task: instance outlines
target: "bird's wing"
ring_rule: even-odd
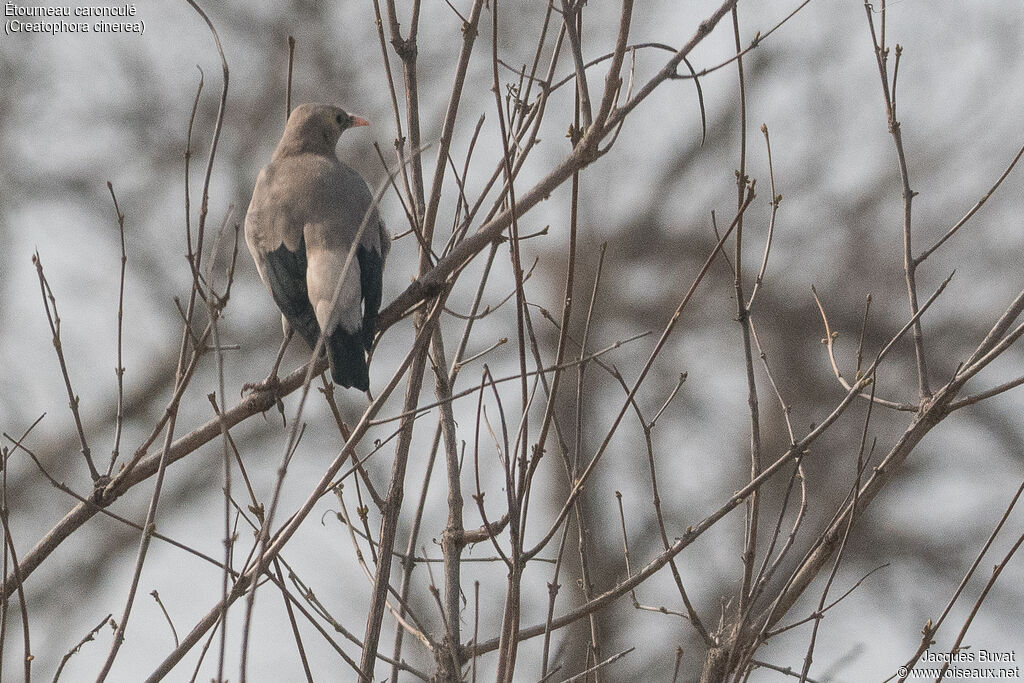
[[[355,170],[338,161],[327,168],[320,169],[317,192],[311,194],[311,201],[320,220],[306,224],[304,233],[309,265],[307,276],[309,295],[321,326],[328,334],[340,326],[349,333],[358,336],[363,347],[368,350],[371,346],[382,294],[382,271],[390,240],[386,229],[381,222],[368,186]],[[334,295],[350,252],[354,249],[353,257],[336,300]],[[365,218],[366,223],[358,242],[354,243]]]
[[[369,385],[368,369],[364,352],[365,345],[361,314],[362,246],[357,247],[355,256],[349,261],[354,231],[349,231],[350,223],[345,213],[335,215],[331,221],[308,223],[304,228],[308,265],[306,275],[309,299],[326,339],[326,349],[334,380],[342,386],[367,390]],[[348,238],[347,245],[343,238],[346,234]]]
[[[379,311],[382,295],[383,267],[391,240],[384,242],[378,240],[377,244],[367,244],[365,239],[357,251],[360,269],[360,283],[363,302],[362,331],[362,343],[367,352],[371,349],[375,332],[377,316]],[[386,234],[386,229],[381,221],[377,218],[379,233]]]
[[[286,320],[312,348],[320,335],[320,329],[309,298],[306,279],[307,259],[302,223],[289,214],[288,203],[282,201],[281,194],[285,190],[278,170],[273,163],[262,171],[255,187],[245,222],[246,242],[257,266],[260,275]]]
[[[304,241],[300,241],[297,251],[291,251],[283,243],[278,249],[265,253],[264,280],[268,286],[274,299],[288,323],[300,334],[310,347],[314,348],[320,335],[320,329],[313,307],[310,302],[307,285],[307,260]]]

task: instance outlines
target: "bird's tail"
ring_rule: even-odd
[[[348,334],[339,324],[327,340],[327,353],[333,378],[335,382],[346,388],[355,387],[362,391],[367,391],[369,387],[369,381],[368,368],[360,334]]]

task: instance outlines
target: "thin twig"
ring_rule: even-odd
[[[179,642],[178,636],[172,620],[165,606],[161,600],[158,591],[154,590],[150,592],[150,594],[160,608],[170,628],[175,645],[178,646]]]
[[[993,195],[1024,155],[1024,146],[1022,146],[1008,166],[993,185],[960,220],[955,224],[934,244],[916,257],[915,263],[919,264],[924,261],[962,228],[981,208]]]
[[[884,47],[885,39],[884,35],[886,18],[884,7],[881,16],[881,41],[877,38],[869,2],[865,4],[869,27],[875,50],[875,54],[884,96],[889,130],[896,148],[903,200],[903,241],[904,271],[911,314],[916,315],[918,308],[918,298],[916,280],[917,262],[912,255],[912,202],[917,193],[911,189],[907,162],[902,138],[901,125],[897,118],[895,103],[896,94],[895,75],[890,88],[886,63],[888,52]],[[918,321],[914,326],[912,335],[914,344],[919,384],[919,397],[922,402],[932,395],[929,384],[923,334],[921,325]],[[896,44],[897,66],[902,48]]]
[[[849,391],[852,387],[842,374],[838,366],[834,351],[834,341],[839,335],[838,331],[832,330],[822,303],[818,296],[816,288],[812,285],[811,289],[825,328],[826,336],[821,340],[826,346],[833,373],[845,390]],[[881,406],[899,411],[912,412],[917,412],[919,408],[917,404],[903,403],[877,397],[871,393],[861,391],[859,397],[870,400]],[[857,377],[858,382],[862,377]],[[860,371],[858,362],[858,373]]]
[[[109,180],[107,186],[112,199],[118,224],[121,250],[119,278],[119,288],[117,322],[117,365],[115,369],[117,380],[117,405],[115,421],[115,434],[110,463],[107,470],[108,480],[118,458],[119,453],[124,417],[123,377],[125,369],[123,365],[123,333],[124,293],[125,277],[127,260],[125,244],[124,225],[124,215],[119,206],[112,184]]]
[[[61,320],[57,310],[56,299],[45,277],[39,252],[33,254],[32,261],[36,268],[45,310],[51,333],[53,345],[57,355],[69,402],[69,407],[72,413],[81,447],[81,451],[88,467],[94,484],[101,485],[100,476],[93,462],[79,411],[79,398],[73,390],[61,340]]]
[[[613,655],[589,668],[569,678],[565,679],[564,683],[572,683],[587,679],[591,673],[594,673],[626,656],[635,650],[635,647],[631,647],[614,655]]]
[[[103,626],[110,622],[112,614],[108,614],[92,629],[70,650],[63,656],[51,682],[57,683],[65,666],[72,656],[78,653],[85,644],[94,640],[96,635]]]

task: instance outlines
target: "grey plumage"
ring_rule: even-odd
[[[369,383],[366,355],[372,344],[381,297],[383,267],[390,245],[389,235],[373,204],[371,192],[359,174],[336,158],[335,149],[339,136],[349,127],[367,125],[366,121],[327,104],[302,104],[293,110],[271,161],[259,174],[245,221],[246,241],[262,278],[281,311],[286,334],[289,326],[314,349],[322,329],[333,378],[340,385],[367,390]],[[364,216],[367,221],[335,300],[334,295]]]

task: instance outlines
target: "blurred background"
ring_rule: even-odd
[[[54,477],[85,495],[90,489],[45,317],[32,255],[38,252],[57,301],[69,369],[94,454],[104,465],[113,445],[120,240],[106,181],[110,180],[125,216],[125,453],[141,444],[170,398],[181,327],[173,297],[186,297],[192,279],[185,260],[184,153],[190,111],[202,72],[205,76],[193,135],[192,198],[196,209],[221,87],[220,61],[207,28],[185,2],[141,2],[142,35],[6,35],[0,38],[0,273],[0,430],[17,438],[45,412],[27,443]],[[902,255],[900,184],[864,7],[853,1],[814,0],[746,57],[748,168],[760,194],[746,217],[744,269],[748,293],[764,247],[771,197],[762,122],[769,128],[779,209],[772,252],[755,316],[758,335],[799,437],[828,413],[844,393],[831,374],[811,285],[829,311],[843,368],[851,375],[866,295],[873,296],[864,349],[871,355],[908,319]],[[810,675],[819,681],[886,679],[916,649],[923,624],[941,611],[1024,476],[1023,394],[1017,390],[956,413],[927,437],[854,533],[833,594],[887,562],[823,620]],[[722,229],[734,214],[739,143],[736,69],[732,65],[701,78],[708,116],[704,143],[693,81],[667,82],[629,118],[612,151],[582,175],[576,326],[581,329],[601,245],[608,243],[589,347],[596,349],[645,331],[660,332],[715,243],[711,212]],[[915,252],[936,241],[988,190],[1024,142],[1024,6],[1014,1],[889,2],[887,42],[901,44],[898,108],[914,191]],[[343,136],[338,153],[374,186],[386,178],[374,141],[393,165],[395,128],[371,2],[231,2],[205,8],[220,34],[231,71],[227,111],[211,184],[210,226],[241,224],[257,173],[269,158],[284,126],[289,34],[296,38],[293,102],[334,102],[374,123]],[[689,379],[653,434],[670,537],[709,514],[741,486],[749,471],[746,381],[729,266],[718,261],[641,393],[640,404],[653,415],[684,371]],[[1019,168],[965,229],[921,266],[918,283],[923,300],[955,269],[957,277],[923,320],[933,385],[949,377],[1024,284]],[[121,614],[138,542],[138,532],[97,516],[26,582],[36,673],[51,677],[61,657],[107,613]],[[169,627],[148,593],[156,589],[181,635],[220,598],[219,571],[163,543],[153,544],[124,646],[109,680],[139,681],[174,647]],[[617,436],[583,502],[590,510],[595,593],[626,576],[614,492],[622,492],[634,569],[660,551],[641,432],[634,421]],[[338,620],[360,635],[370,591],[332,501],[324,501],[284,554]],[[683,680],[695,680],[703,651],[689,624],[677,617],[634,610],[626,597],[599,615],[605,654],[638,646],[608,672],[608,680],[671,680],[677,647],[683,648]],[[267,375],[280,339],[279,316],[243,246],[221,334],[225,342],[228,396]],[[221,447],[215,442],[168,470],[158,523],[160,531],[218,558],[222,555]],[[741,578],[742,512],[736,511],[678,558],[698,611],[710,625]],[[529,300],[559,317],[568,237],[567,185],[523,219],[521,232],[549,231],[523,244]],[[419,49],[423,136],[437,140],[460,44],[460,18],[444,3],[423,3]],[[501,154],[491,81],[489,10],[482,21],[452,152],[460,169],[478,118],[487,115],[466,187],[481,189]],[[821,528],[852,484],[866,405],[851,410],[805,463],[811,499],[806,534]],[[8,501],[14,545],[23,554],[76,503],[51,487],[22,452],[8,460]],[[1020,649],[1024,571],[1019,558],[1006,569],[964,641],[992,651]],[[260,593],[249,672],[252,680],[287,681],[303,677],[278,595]],[[343,444],[326,405],[319,399],[306,409],[307,432],[287,478],[281,510],[293,511]],[[663,0],[638,7],[629,40],[682,45],[717,4]],[[288,433],[274,412],[233,429],[258,492],[269,499]],[[517,183],[527,189],[568,152],[573,88],[554,94],[538,146]],[[502,1],[500,57],[514,66],[531,63],[545,3]],[[624,395],[615,379],[590,365],[580,441],[593,454]],[[482,581],[481,640],[497,635],[505,569],[485,563],[466,566],[464,636],[472,632],[472,580]],[[878,395],[912,403],[918,390],[911,346],[904,343],[879,377]],[[948,647],[994,564],[1024,524],[1017,512],[937,640]],[[617,29],[618,3],[592,1],[585,10],[586,57],[607,53]],[[182,403],[178,435],[214,417],[205,396],[216,388],[215,364],[208,358]],[[781,410],[758,367],[766,458],[773,461],[789,444]],[[402,291],[416,271],[416,243],[410,235],[396,241],[385,275],[385,304]],[[744,45],[789,14],[797,3],[740,3],[740,29]],[[410,346],[407,321],[387,331],[374,356],[372,383],[385,383]],[[760,659],[799,670],[810,631],[796,628],[763,648]],[[551,457],[542,468],[537,520],[556,512],[566,491],[562,463]],[[481,323],[466,354],[473,355],[514,332],[515,309],[508,304]],[[108,628],[69,662],[63,681],[94,678],[110,645]],[[728,18],[690,57],[697,70],[726,61],[735,50]],[[428,498],[421,546],[436,558],[446,510],[443,478]],[[550,570],[544,564],[528,571],[523,625],[543,621]],[[572,672],[585,660],[586,623],[581,622],[556,638],[554,658]],[[434,417],[418,428],[407,480],[407,507],[419,495]],[[605,358],[633,382],[657,335],[624,346]],[[906,426],[909,416],[877,410],[871,421],[879,460]],[[639,602],[681,609],[671,576],[664,571],[638,591]],[[1022,374],[1018,349],[968,385],[971,394]],[[306,639],[315,673],[327,681],[337,674],[336,655],[310,630]],[[504,248],[484,299],[493,307],[513,289]],[[141,522],[152,489],[148,482],[118,501],[114,511]],[[3,679],[21,677],[20,627],[10,618]],[[485,357],[496,377],[517,372],[516,344],[508,343]],[[642,49],[634,55],[637,80],[656,73],[668,53]],[[557,614],[583,601],[574,565],[567,569]],[[522,681],[540,678],[538,639],[520,648]],[[406,229],[402,206],[390,192],[381,209],[396,235]],[[461,438],[472,442],[475,400],[456,404]],[[448,308],[466,314],[476,287],[471,278],[454,291]],[[366,401],[353,392],[338,394],[344,418],[355,422]],[[492,506],[503,500],[494,459],[484,477]],[[420,612],[434,614],[423,568],[416,571]],[[557,331],[538,314],[533,323],[552,357]],[[392,448],[367,465],[384,489]],[[784,622],[807,616],[819,595],[814,587]],[[290,371],[309,357],[303,344],[292,344],[283,368]],[[404,656],[429,671],[430,658],[408,638]],[[457,196],[450,182],[439,225],[451,222]],[[186,681],[197,661],[193,652],[168,679]],[[463,324],[452,317],[444,330],[453,349]],[[590,70],[592,90],[603,84],[604,65]],[[209,656],[198,678],[214,676],[216,657]],[[466,556],[491,557],[494,548],[482,543]],[[467,528],[481,523],[467,495]],[[468,366],[465,383],[478,381],[481,362]],[[519,82],[514,72],[501,70],[502,87]],[[370,436],[385,439],[394,427],[384,424]],[[783,678],[761,669],[755,680]]]

